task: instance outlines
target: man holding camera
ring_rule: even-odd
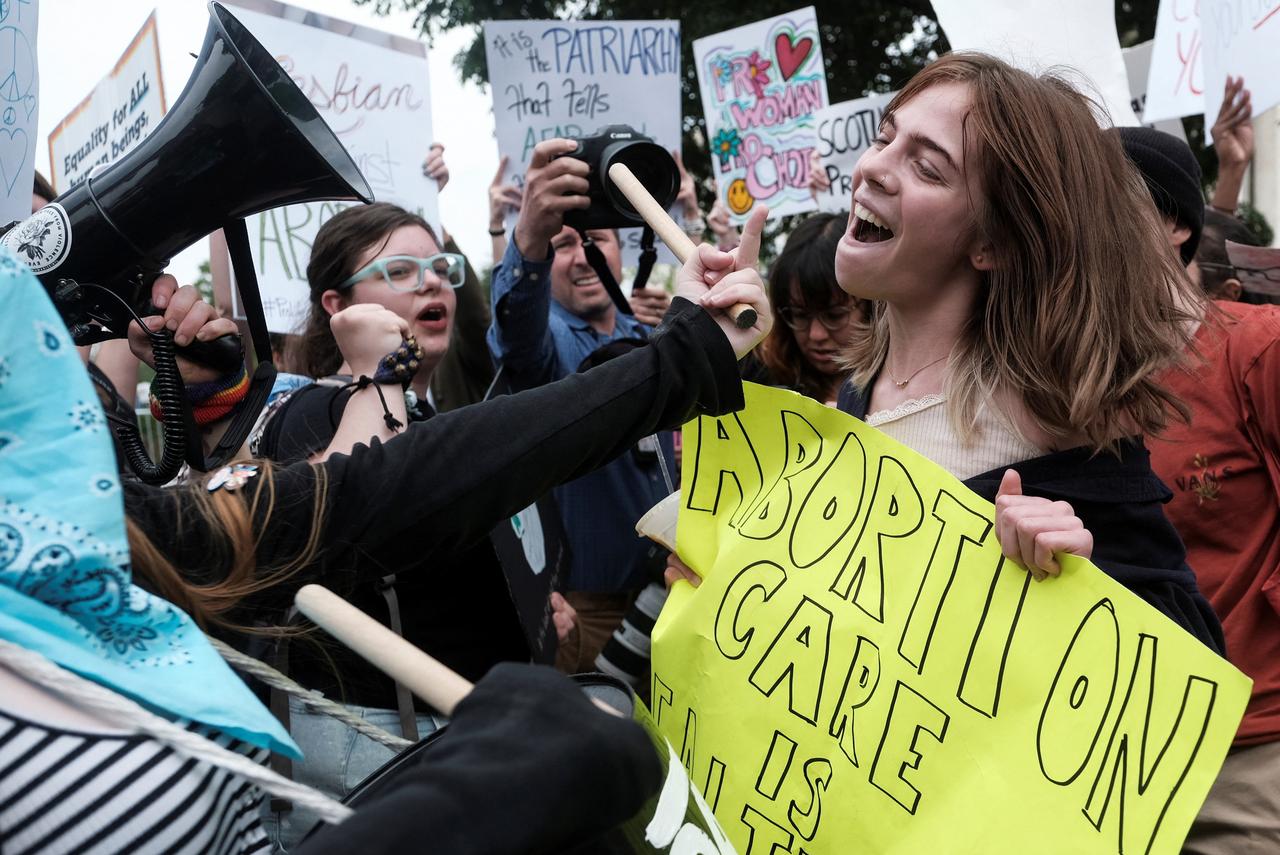
[[[589,163],[568,155],[578,150],[576,141],[552,138],[535,146],[527,169],[519,219],[500,265],[494,268],[491,295],[492,319],[487,341],[509,388],[515,391],[549,383],[645,341],[650,326],[658,323],[671,299],[661,288],[632,293],[634,317],[618,311],[600,278],[588,262],[579,232],[563,224],[566,212],[588,209]],[[580,618],[577,633],[561,645],[557,665],[568,672],[594,670],[594,661],[640,589],[647,584],[651,569],[661,573],[661,550],[635,534],[634,522],[668,493],[662,467],[673,459],[669,434],[660,437],[662,454],[643,444],[594,473],[555,490],[570,550],[568,598]],[[615,230],[590,230],[586,235],[600,250],[615,281],[621,274],[621,244]]]

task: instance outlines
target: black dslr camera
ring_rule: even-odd
[[[679,191],[680,176],[671,153],[628,125],[611,125],[600,129],[595,135],[576,139],[578,149],[563,156],[585,161],[590,168],[588,194],[591,200],[589,208],[565,212],[563,223],[579,230],[602,229],[643,226],[644,221],[621,192],[608,178],[608,169],[615,163],[625,164],[665,210],[672,205]]]

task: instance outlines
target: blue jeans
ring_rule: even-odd
[[[330,716],[309,712],[301,702],[290,698],[290,733],[304,753],[305,759],[293,763],[293,780],[307,784],[338,799],[343,798],[363,780],[395,756],[396,752],[365,736]],[[291,811],[280,813],[271,810],[270,799],[263,799],[263,824],[276,852],[285,852],[297,845],[318,820],[312,812],[295,805]],[[398,712],[393,710],[347,706],[357,715],[397,736],[402,735]],[[446,718],[418,713],[417,722],[420,738],[425,738],[446,722]]]

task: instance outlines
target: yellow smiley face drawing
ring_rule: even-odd
[[[751,209],[754,204],[755,200],[748,190],[744,179],[740,178],[730,183],[726,192],[726,202],[731,212],[738,215],[744,214]]]

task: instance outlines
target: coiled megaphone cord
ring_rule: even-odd
[[[129,303],[109,288],[92,283],[81,283],[81,287],[94,289],[109,295],[120,303],[146,333],[152,347],[155,376],[151,384],[152,392],[159,402],[162,415],[162,448],[160,462],[152,462],[136,424],[115,424],[115,432],[130,467],[140,480],[147,484],[162,485],[176,477],[184,461],[188,438],[186,398],[185,387],[176,362],[176,348],[171,331],[163,328],[157,331],[150,330]]]

